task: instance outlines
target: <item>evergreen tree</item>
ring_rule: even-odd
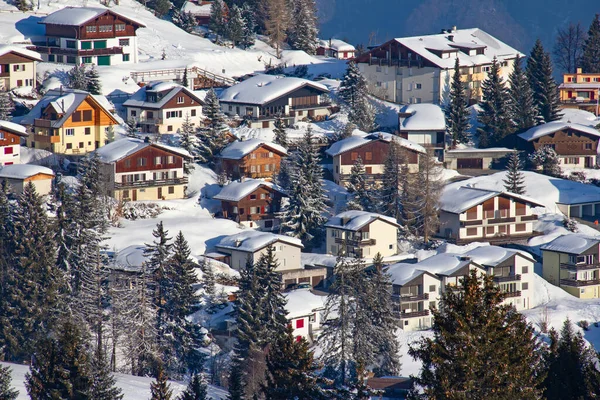
[[[510,118],[507,112],[508,93],[504,83],[500,74],[500,67],[495,57],[487,77],[482,84],[483,99],[480,103],[481,111],[478,115],[477,119],[481,126],[477,129],[479,133],[479,141],[480,147],[489,147],[497,145],[506,136],[511,133]]]
[[[527,61],[526,74],[533,93],[534,104],[538,111],[538,118],[539,122],[549,122],[560,119],[560,101],[558,89],[553,77],[552,65],[550,55],[546,53],[539,38],[535,44]]]
[[[478,277],[474,269],[469,275],[465,277],[457,288],[448,287],[441,297],[439,309],[433,309],[433,338],[422,338],[409,352],[412,357],[422,362],[421,373],[414,381],[423,389],[425,398],[466,398],[542,399],[540,385],[543,379],[541,354],[534,330],[511,305],[501,305],[504,297],[499,288],[495,286],[491,276]]]
[[[232,363],[230,371],[229,380],[228,395],[227,400],[245,400],[246,398],[242,380],[243,376],[242,367],[241,362],[239,357],[235,357]]]
[[[219,100],[212,87],[208,92],[205,98],[205,104],[203,108],[203,113],[206,117],[206,126],[198,131],[198,137],[199,141],[198,146],[198,157],[200,162],[207,163],[210,165],[214,165],[214,157],[222,151],[226,147],[229,142],[227,135],[229,128],[221,108]]]
[[[87,90],[88,86],[88,79],[85,66],[76,64],[72,69],[68,71],[67,76],[67,84],[69,88],[74,89],[83,90]]]
[[[355,125],[361,130],[366,132],[370,132],[374,129],[375,123],[375,111],[368,99],[368,90],[366,81],[355,63],[351,61],[348,65],[347,69],[341,82],[338,91],[338,95],[345,103],[349,110],[349,122]]]
[[[244,2],[242,6],[242,16],[244,21],[243,28],[243,32],[241,46],[243,48],[249,48],[255,44],[256,32],[256,19],[253,7],[248,2]]]
[[[589,28],[587,38],[584,43],[583,48],[583,53],[581,62],[582,68],[584,73],[600,73],[600,14],[596,14]]]
[[[107,144],[113,142],[115,139],[115,133],[113,125],[109,125],[106,129],[105,133],[105,137],[106,141]]]
[[[559,338],[553,330],[550,335],[551,342],[545,358],[547,375],[544,381],[545,398],[549,400],[570,399],[594,399],[600,397],[600,372],[596,366],[597,354],[586,342],[580,332],[575,332],[569,319],[564,322]]]
[[[308,400],[325,399],[323,391],[318,384],[316,376],[317,366],[314,362],[312,353],[309,349],[306,340],[296,341],[292,334],[293,330],[291,326],[288,326],[285,333],[275,340],[267,357],[267,377],[262,389],[266,400],[278,400],[301,399]]]
[[[465,144],[470,143],[470,113],[468,109],[468,101],[463,84],[460,78],[460,68],[458,56],[455,61],[454,72],[451,84],[448,103],[444,109],[446,121],[446,126],[452,138],[452,147],[455,148],[458,143]]]
[[[274,182],[286,191],[289,192],[292,187],[292,170],[293,168],[291,159],[290,161],[288,157],[281,159],[279,170],[274,177]]]
[[[380,203],[380,213],[400,220],[402,206],[401,201],[402,197],[401,192],[402,186],[401,179],[405,174],[406,170],[405,166],[406,162],[405,154],[397,141],[393,140],[389,142],[388,152],[384,164],[384,170],[382,180],[382,184],[379,191]]]
[[[207,385],[202,374],[197,373],[192,376],[190,381],[184,392],[179,396],[178,400],[209,400],[208,395],[208,390]]]
[[[216,296],[216,284],[215,275],[209,260],[205,257],[201,265],[201,269],[203,273],[202,282],[204,291],[206,295],[206,299],[205,304],[206,304],[206,308],[210,311],[215,304]]]
[[[92,358],[90,367],[91,371],[92,380],[90,388],[90,399],[95,400],[121,400],[123,396],[121,389],[116,386],[116,380],[112,374],[105,355],[102,351],[97,351],[95,356]]]
[[[274,143],[278,144],[288,150],[289,144],[286,129],[285,122],[281,115],[282,114],[277,114],[274,123],[274,127],[273,131],[275,135],[274,139]]]
[[[555,150],[549,146],[543,146],[530,155],[529,158],[530,163],[535,167],[542,167],[542,173],[550,176],[559,177],[563,174],[560,167],[559,158]]]
[[[362,160],[359,155],[352,167],[349,181],[346,187],[348,192],[353,197],[348,201],[346,209],[351,210],[360,210],[372,212],[375,211],[375,201],[373,197],[371,186],[366,182],[365,169]]]
[[[187,67],[185,67],[183,75],[181,81],[181,85],[184,87],[188,87],[188,71]]]
[[[209,28],[213,31],[216,36],[216,42],[219,43],[219,38],[225,36],[227,32],[227,22],[225,18],[224,8],[224,4],[222,0],[215,0],[211,6],[211,11],[210,15]]]
[[[14,110],[14,104],[11,97],[9,93],[5,92],[6,93],[0,93],[0,121],[9,121]]]
[[[521,58],[517,57],[514,62],[514,67],[509,76],[508,101],[508,109],[513,128],[517,132],[522,132],[536,125],[537,111],[534,102],[533,93],[529,84],[526,74],[521,65]]]
[[[189,152],[192,158],[186,158],[184,161],[184,172],[189,175],[194,169],[194,160],[197,154],[198,148],[198,139],[196,136],[196,129],[190,119],[187,113],[182,124],[181,130],[180,141],[180,147],[184,149]]]
[[[168,382],[167,376],[161,368],[159,368],[156,380],[151,383],[151,400],[171,400],[173,393],[171,386]]]
[[[137,124],[136,120],[133,118],[131,118],[127,120],[126,125],[126,136],[133,138],[137,138],[138,131]]]
[[[172,14],[172,22],[179,27],[189,33],[193,32],[197,25],[196,21],[193,15],[189,12],[180,12],[176,7]],[[187,83],[183,84],[182,85],[187,87]],[[185,74],[188,71],[184,71]]]
[[[25,12],[33,10],[34,6],[33,7],[33,2],[29,0],[16,0],[14,4],[18,9],[20,11]]]
[[[374,303],[375,299],[374,288],[372,282],[367,272],[365,262],[358,254],[353,259],[349,264],[350,273],[354,280],[353,284],[354,296],[352,313],[349,315],[352,319],[352,355],[354,362],[354,369],[353,374],[358,373],[357,368],[359,364],[366,365],[373,365],[376,361],[376,355],[378,344],[380,338],[379,331],[380,327],[373,324],[373,312],[376,307]]]
[[[10,335],[10,327],[11,322],[10,317],[14,312],[12,302],[9,297],[9,290],[8,285],[11,278],[15,276],[14,266],[11,262],[12,248],[12,240],[13,224],[12,215],[14,207],[9,200],[10,186],[5,178],[0,184],[0,358],[5,359],[5,352]]]
[[[293,3],[293,11],[290,19],[289,36],[288,40],[294,49],[305,51],[308,54],[315,54],[318,43],[317,12],[316,4],[314,0],[298,0]]]
[[[8,367],[4,367],[0,365],[0,399],[5,400],[16,400],[17,396],[19,395],[19,391],[15,390],[11,387],[11,369]]]
[[[102,87],[99,74],[97,69],[93,64],[90,69],[85,71],[85,76],[87,83],[86,89],[85,90],[94,95],[102,95]]]
[[[165,16],[170,10],[173,6],[173,4],[168,0],[154,0],[153,8],[154,10],[155,15],[159,17]]]
[[[503,181],[505,190],[509,192],[514,193],[518,195],[525,195],[524,177],[522,171],[522,166],[519,157],[518,153],[516,151],[511,154],[507,166],[507,173],[506,177]]]
[[[286,301],[281,292],[282,282],[281,274],[277,271],[279,267],[279,263],[276,258],[275,253],[275,249],[271,244],[260,257],[254,267],[259,280],[261,298],[262,318],[262,323],[266,333],[265,342],[272,338],[284,335],[287,324],[286,312],[285,307]]]
[[[228,37],[232,42],[232,47],[234,47],[242,42],[244,38],[245,26],[244,28],[245,21],[242,15],[242,11],[237,5],[233,5],[230,9],[229,19],[227,25],[228,29],[227,30]]]

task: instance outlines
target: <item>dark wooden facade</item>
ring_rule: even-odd
[[[412,50],[402,45],[394,39],[393,39],[385,43],[362,54],[356,58],[356,63],[365,63],[385,65],[394,65],[420,67],[436,67],[438,66],[414,53]],[[409,53],[411,54],[409,58]]]
[[[143,27],[143,25],[119,15],[109,10],[81,25],[77,25],[74,30],[74,26],[65,25],[45,24],[46,28],[46,36],[51,37],[71,38],[83,40],[102,39],[120,37],[135,36],[138,28]],[[112,28],[106,31],[100,31],[100,26],[111,26]],[[117,25],[125,24],[125,29],[121,30],[117,30]],[[94,32],[88,32],[88,26],[96,28]]]
[[[389,150],[390,142],[382,140],[374,140],[361,146],[350,150],[341,154],[340,157],[341,157],[340,161],[341,165],[353,165],[358,157],[360,157],[364,165],[383,165],[387,157]],[[403,148],[408,164],[418,164],[418,152],[404,148]]]
[[[176,153],[167,151],[154,146],[149,146],[116,162],[115,171],[117,173],[131,173],[147,171],[182,168],[183,164],[183,157]],[[169,156],[173,156],[173,163],[168,163]],[[160,164],[157,164],[156,157],[161,157]]]
[[[281,160],[285,155],[265,145],[262,145],[245,156],[240,159],[221,159],[221,169],[234,179],[238,179],[243,176],[250,178],[271,178],[280,168]]]
[[[281,201],[283,197],[282,193],[267,186],[262,185],[239,201],[221,201],[223,217],[239,223],[246,221],[253,221],[275,219],[275,213],[280,211]],[[251,213],[251,208],[258,208],[258,212]]]
[[[552,146],[559,156],[596,156],[598,145],[598,137],[590,134],[569,128],[564,130],[558,131],[552,134],[541,137],[532,141],[533,146],[535,150],[545,146]]]

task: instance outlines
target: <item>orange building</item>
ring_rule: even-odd
[[[564,74],[563,79],[563,83],[559,86],[560,92],[560,100],[564,108],[576,108],[592,112],[598,115],[598,106],[600,87],[600,73],[582,73],[582,69],[578,68],[576,73],[572,73]]]

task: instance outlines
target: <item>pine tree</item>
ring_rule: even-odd
[[[131,118],[127,120],[126,125],[126,135],[129,137],[133,138],[137,138],[138,132],[137,123],[135,119]]]
[[[592,399],[600,397],[600,372],[596,366],[597,354],[586,342],[580,332],[575,332],[569,318],[564,323],[559,337],[553,330],[550,334],[551,343],[545,358],[547,375],[544,381],[545,398],[549,400],[570,399]]]
[[[458,143],[465,144],[470,143],[470,113],[468,109],[468,100],[466,96],[465,89],[461,80],[459,60],[457,56],[455,61],[454,72],[451,84],[448,103],[444,109],[447,129],[452,138],[452,146],[454,149]]]
[[[9,341],[12,311],[13,307],[12,302],[9,297],[9,286],[10,278],[15,276],[14,266],[11,262],[12,248],[13,223],[12,216],[14,207],[9,200],[10,186],[5,178],[0,184],[0,359],[6,359],[5,352]]]
[[[14,104],[11,97],[9,93],[0,93],[0,121],[9,121],[14,110]]]
[[[219,43],[219,38],[225,36],[227,31],[227,23],[225,18],[224,9],[224,4],[222,0],[216,0],[211,4],[211,9],[209,27],[216,35],[216,42]]]
[[[402,197],[401,192],[402,187],[401,182],[401,178],[406,172],[406,160],[405,155],[400,145],[395,140],[391,140],[388,147],[388,152],[384,164],[384,170],[382,180],[382,184],[379,191],[380,205],[380,213],[400,220],[402,206],[401,201]]]
[[[184,392],[178,397],[178,400],[208,400],[208,390],[207,385],[202,374],[197,373],[192,376],[190,381]]]
[[[221,108],[219,100],[212,87],[208,92],[205,98],[205,104],[203,108],[203,113],[206,117],[206,126],[198,131],[198,157],[200,162],[207,163],[210,165],[214,165],[214,157],[222,151],[226,147],[229,142],[227,135],[229,128]]]
[[[315,54],[318,43],[317,34],[318,36],[317,19],[317,8],[314,0],[298,0],[293,3],[294,7],[291,16],[289,29],[290,33],[288,38],[290,43],[294,49],[305,51],[308,54]]]
[[[241,47],[246,49],[255,44],[256,32],[256,19],[254,9],[248,2],[244,2],[242,6],[242,16],[244,21],[242,38]]]
[[[19,395],[19,391],[15,390],[11,387],[11,370],[9,367],[5,367],[0,365],[0,399],[7,400],[16,400],[17,396]]]
[[[553,77],[552,65],[550,55],[546,53],[539,38],[535,44],[527,61],[526,74],[533,93],[534,103],[538,111],[538,123],[545,122],[550,122],[561,118],[560,109],[560,101],[558,89],[555,81]]]
[[[228,39],[232,41],[232,47],[234,47],[242,42],[244,38],[245,26],[244,28],[245,21],[242,15],[242,11],[237,5],[233,5],[230,10],[227,33]]]
[[[85,76],[87,85],[85,90],[94,95],[102,95],[102,87],[99,74],[97,69],[93,64],[90,69],[85,71]]]
[[[183,75],[181,81],[181,85],[184,87],[188,87],[188,71],[187,67],[185,67]]]
[[[352,195],[352,198],[348,201],[346,209],[350,210],[359,210],[373,212],[375,208],[375,201],[373,197],[371,186],[366,181],[365,172],[365,168],[359,155],[352,167],[350,177],[347,185],[346,186],[348,193]]]
[[[353,320],[352,325],[352,338],[353,344],[352,351],[352,355],[354,362],[355,374],[357,371],[358,364],[367,365],[373,365],[376,361],[376,355],[378,348],[378,343],[380,338],[379,331],[380,327],[376,326],[373,322],[373,313],[376,306],[374,303],[375,299],[374,289],[372,281],[368,275],[364,260],[357,254],[349,263],[350,272],[354,279],[353,286],[355,301],[351,316]]]
[[[282,114],[277,114],[274,123],[274,127],[273,131],[275,135],[274,139],[274,143],[278,144],[288,150],[289,144],[286,129],[285,122],[281,115]]]
[[[279,267],[279,263],[275,255],[275,249],[271,244],[260,257],[254,267],[258,276],[260,286],[262,315],[261,318],[266,334],[265,340],[283,335],[287,325],[287,312],[285,308],[286,301],[281,292],[281,289],[283,284],[281,274],[277,271]]]
[[[235,357],[232,363],[230,371],[229,380],[228,395],[227,400],[245,400],[246,398],[242,380],[243,376],[241,361],[239,357]]]
[[[106,129],[105,134],[105,139],[107,144],[113,142],[115,139],[115,133],[113,125],[109,125]]]
[[[497,145],[506,136],[511,132],[510,120],[507,111],[508,93],[504,83],[500,74],[500,67],[495,57],[487,77],[482,84],[483,99],[480,103],[481,111],[478,115],[478,121],[481,126],[477,129],[479,133],[479,141],[480,147],[488,147]]]
[[[210,262],[205,256],[200,266],[203,273],[202,279],[204,291],[206,295],[205,305],[206,303],[206,309],[210,311],[215,304],[216,296],[216,284],[215,275]]]
[[[180,147],[184,149],[189,152],[192,158],[186,158],[184,161],[184,172],[189,175],[194,169],[194,160],[197,154],[198,148],[198,139],[196,136],[196,129],[190,119],[187,113],[182,124],[181,130],[180,141]]]
[[[175,7],[172,14],[172,22],[179,27],[189,33],[193,32],[197,25],[196,21],[193,15],[189,12],[181,12]],[[187,84],[181,84],[187,87]]]
[[[93,377],[90,388],[90,399],[95,400],[121,400],[123,396],[121,389],[116,386],[116,380],[110,371],[110,367],[107,361],[105,354],[100,350],[92,358],[90,367],[91,369],[91,376]]]
[[[433,337],[422,339],[408,351],[411,356],[422,363],[420,375],[414,379],[428,398],[471,398],[542,399],[540,385],[543,378],[541,351],[533,328],[511,305],[501,305],[504,297],[499,288],[495,286],[491,276],[478,277],[474,269],[470,275],[465,277],[457,288],[447,290],[442,294],[438,309],[433,309]]]
[[[600,73],[600,14],[596,14],[589,28],[587,38],[584,43],[581,64],[584,73]]]
[[[560,177],[562,173],[560,166],[559,158],[555,150],[549,146],[542,146],[532,154],[528,157],[531,164],[535,167],[542,167],[542,173],[551,176]]]
[[[290,21],[290,4],[285,0],[265,0],[262,4],[264,5],[265,13],[264,24],[266,29],[266,33],[269,38],[269,44],[275,48],[276,56],[277,60],[281,58],[282,50],[282,46],[286,39],[286,33],[289,27]]]
[[[173,6],[173,4],[168,0],[154,0],[154,3],[153,8],[156,16],[161,17],[166,15],[170,10]]]
[[[355,125],[361,130],[365,132],[371,132],[375,126],[375,112],[373,107],[370,103],[368,97],[368,90],[366,81],[355,63],[352,60],[348,65],[347,69],[341,82],[338,91],[338,95],[345,103],[349,110],[349,122]]]
[[[87,90],[88,86],[88,80],[85,65],[76,65],[72,69],[68,71],[67,76],[67,84],[69,88],[74,89],[83,90]]]
[[[25,12],[33,10],[33,2],[32,2],[28,0],[16,0],[15,2],[15,6],[17,7],[19,11]]]
[[[507,173],[506,177],[503,181],[505,190],[509,192],[514,193],[518,195],[525,195],[524,177],[522,171],[522,166],[519,157],[518,153],[516,152],[511,153],[507,166]]]
[[[161,368],[159,368],[156,380],[151,383],[151,400],[171,400],[173,393],[170,385],[167,380],[167,376]]]
[[[522,132],[536,125],[537,112],[534,103],[533,93],[528,81],[527,76],[521,65],[521,58],[517,57],[514,62],[513,70],[509,76],[508,101],[508,110],[510,118],[512,122],[513,128],[516,132]]]

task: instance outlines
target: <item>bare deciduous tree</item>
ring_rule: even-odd
[[[578,66],[579,66],[583,51],[583,47],[586,36],[586,33],[579,23],[576,24],[572,23],[566,27],[558,30],[555,44],[553,49],[553,53],[556,65],[562,70],[568,73],[575,73]]]
[[[281,47],[286,38],[286,33],[290,23],[289,6],[288,2],[285,0],[265,0],[263,3],[264,11],[264,15],[266,15],[265,23],[267,35],[269,36],[270,41],[270,45],[274,47],[276,51],[276,56],[279,60],[281,57]]]

